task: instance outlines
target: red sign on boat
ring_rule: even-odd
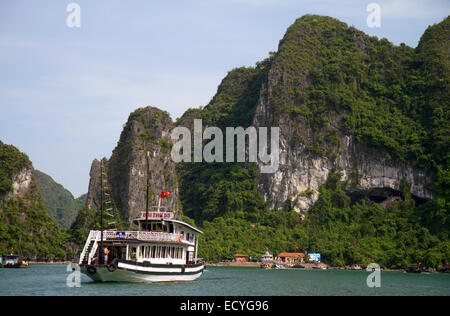
[[[168,219],[173,217],[173,213],[171,212],[149,212],[148,215],[148,219]],[[142,212],[141,214],[141,218],[146,218],[146,212]]]

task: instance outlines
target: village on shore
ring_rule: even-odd
[[[259,258],[249,257],[248,255],[236,253],[233,260],[226,260],[219,262],[207,262],[206,265],[213,266],[230,266],[253,267],[260,267],[266,269],[275,269],[298,268],[325,269],[330,268],[325,263],[321,262],[321,253],[311,253],[307,254],[299,252],[282,252],[275,256],[271,252],[267,250],[266,253]],[[360,265],[355,265],[353,269],[361,269]]]
[[[287,252],[282,252],[275,256],[267,250],[264,255],[259,258],[251,257],[245,254],[236,253],[233,260],[225,260],[218,262],[206,262],[205,266],[219,266],[242,267],[258,267],[266,269],[313,269],[324,270],[328,269],[337,270],[365,270],[366,267],[357,263],[346,266],[331,266],[321,261],[321,253],[315,253]],[[450,267],[449,263],[440,270],[431,269],[431,268],[426,269],[420,266],[420,263],[417,265],[410,266],[403,269],[391,269],[380,267],[380,270],[387,271],[404,271],[410,273],[433,272],[450,273]]]

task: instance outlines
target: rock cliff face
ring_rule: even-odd
[[[33,168],[31,165],[27,165],[21,170],[13,176],[12,181],[12,191],[6,194],[5,200],[9,200],[11,198],[19,198],[23,197],[31,192],[33,179]]]
[[[121,134],[120,139],[109,160],[103,158],[107,188],[111,193],[116,205],[122,213],[125,220],[131,223],[133,219],[139,216],[141,211],[145,211],[147,175],[149,179],[149,203],[150,207],[157,205],[160,191],[168,191],[172,194],[163,200],[161,205],[174,212],[181,212],[181,205],[179,201],[178,186],[175,170],[175,166],[171,159],[170,152],[173,143],[170,137],[170,130],[174,125],[168,113],[153,107],[146,107],[137,110],[130,114],[129,118]],[[89,189],[87,197],[87,207],[100,206],[100,161],[94,160],[91,167]],[[149,163],[149,171],[147,174],[147,158]]]
[[[349,181],[348,190],[357,195],[364,195],[380,201],[397,194],[401,191],[400,185],[403,179],[411,185],[411,194],[422,199],[433,199],[434,195],[432,189],[431,176],[421,169],[415,168],[406,163],[397,163],[386,158],[386,154],[384,150],[375,151],[354,142],[351,136],[345,136],[342,148],[334,160],[308,152],[303,143],[291,148],[285,138],[280,138],[280,167],[274,174],[259,174],[259,187],[264,199],[270,202],[270,208],[282,208],[287,200],[292,201],[294,210],[301,212],[308,210],[318,198],[320,186],[326,182],[330,172],[341,172],[343,181]]]
[[[6,202],[13,198],[22,198],[28,194],[35,193],[33,190],[35,182],[33,178],[33,166],[27,155],[21,152],[15,147],[12,145],[7,145],[0,141],[0,203],[2,200]]]
[[[369,36],[333,18],[306,14],[289,27],[276,52],[254,67],[242,67],[230,71],[207,107],[187,110],[177,124],[192,129],[193,118],[203,119],[203,126],[216,126],[222,128],[230,126],[280,127],[280,163],[277,172],[257,175],[258,191],[271,208],[282,208],[289,200],[297,212],[305,211],[317,200],[319,187],[324,184],[331,172],[340,172],[349,192],[357,196],[367,196],[378,202],[398,195],[403,181],[410,183],[412,196],[421,199],[434,199],[432,174],[424,171],[437,156],[434,148],[446,147],[446,137],[436,132],[439,121],[429,114],[439,112],[429,107],[435,90],[441,94],[445,72],[437,78],[432,89],[416,79],[429,69],[423,47],[441,42],[434,40],[432,29],[428,29],[417,50],[404,45],[396,46],[384,39]],[[171,141],[169,135],[173,123],[167,114],[155,108],[147,107],[131,114],[111,158],[103,161],[108,167],[108,181],[118,206],[129,221],[143,209],[145,204],[146,152],[150,152],[150,173],[152,196],[156,197],[159,190],[167,190],[173,193],[168,202],[171,208],[180,208],[175,167],[170,158]],[[197,183],[198,166],[192,165],[180,169],[179,177],[186,178],[183,202],[187,211],[201,218],[209,202],[207,195],[202,202],[194,192],[185,193]],[[98,194],[99,162],[93,161],[87,205],[95,204]],[[228,173],[227,169],[205,164],[210,173]],[[446,18],[441,37],[447,36]],[[420,89],[431,92],[425,96]],[[448,65],[448,59],[443,58],[444,65]],[[440,107],[441,101],[432,106]],[[445,100],[445,92],[439,100]]]
[[[280,167],[274,174],[260,174],[258,181],[261,194],[271,207],[282,208],[287,199],[294,202],[294,209],[299,212],[307,210],[317,199],[319,186],[324,184],[330,172],[335,171],[341,172],[344,180],[349,180],[348,189],[356,194],[364,194],[383,199],[399,193],[401,180],[406,180],[411,186],[411,194],[422,199],[433,199],[431,175],[407,162],[392,158],[390,152],[381,146],[367,146],[357,141],[350,125],[349,108],[358,116],[356,104],[366,102],[373,91],[362,83],[362,76],[349,69],[345,77],[341,77],[340,70],[352,63],[357,65],[361,60],[361,72],[370,79],[370,60],[376,65],[380,51],[395,56],[396,52],[394,47],[370,37],[332,18],[313,16],[305,16],[292,25],[280,43],[279,50],[274,56],[266,81],[262,84],[253,122],[253,126],[280,126]],[[373,96],[374,104],[383,102],[391,104],[397,102],[384,97],[379,93]],[[386,110],[381,104],[378,109],[380,118],[384,111],[397,111],[391,108]],[[386,126],[386,132],[395,126],[395,121]],[[402,54],[409,56],[413,52],[405,49]],[[381,71],[379,78],[387,75]],[[398,77],[398,81],[407,80]],[[359,126],[362,131],[366,126]]]

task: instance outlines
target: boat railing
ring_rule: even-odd
[[[129,240],[152,241],[161,241],[174,242],[181,241],[178,234],[163,232],[138,231],[104,231],[103,236],[104,234],[104,240],[115,240],[120,239]]]

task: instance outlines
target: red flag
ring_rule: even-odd
[[[165,198],[169,196],[170,194],[170,192],[166,191],[162,191],[164,192],[161,192],[160,196],[161,198]]]

